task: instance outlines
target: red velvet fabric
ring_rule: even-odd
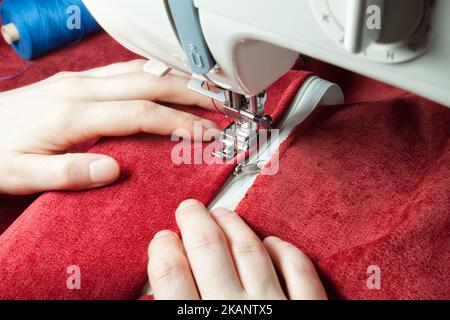
[[[331,297],[353,299],[388,298],[449,298],[450,234],[449,144],[450,118],[449,110],[403,91],[339,69],[311,61],[306,66],[324,78],[339,83],[346,93],[348,104],[342,106],[321,108],[291,136],[283,148],[279,174],[273,177],[261,177],[238,208],[239,212],[260,235],[277,235],[294,243],[307,252],[317,264]],[[89,298],[128,299],[137,297],[145,281],[146,247],[154,232],[164,228],[174,228],[173,211],[181,200],[193,197],[208,203],[226,180],[231,170],[231,166],[174,166],[167,154],[173,145],[167,138],[140,135],[126,138],[102,140],[92,151],[114,156],[121,163],[124,173],[119,182],[105,189],[74,193],[47,193],[34,202],[0,237],[0,298],[52,298],[56,299]],[[76,46],[59,51],[32,64],[23,74],[11,80],[0,82],[0,89],[9,89],[36,81],[61,70],[78,70],[135,58],[104,35],[97,35]],[[283,110],[307,74],[292,72],[271,89],[269,106]],[[66,267],[74,264],[81,267],[81,290],[67,290],[66,285]],[[9,62],[0,66],[0,77],[22,65],[4,45],[0,49],[0,60]],[[368,290],[366,268],[377,264],[381,269],[381,290]],[[16,216],[10,213],[3,223],[5,229]],[[27,199],[20,198],[24,207]]]
[[[146,281],[147,246],[154,233],[162,229],[175,229],[174,211],[180,202],[189,198],[195,198],[207,203],[211,201],[231,174],[234,165],[174,165],[171,159],[171,152],[176,143],[165,137],[147,135],[101,140],[90,152],[111,155],[121,164],[122,175],[119,181],[110,187],[91,191],[74,193],[54,192],[41,195],[0,237],[0,267],[3,271],[0,275],[0,299],[132,299],[138,296]],[[291,71],[269,89],[267,111],[277,121],[290,104],[304,80],[310,76],[309,72]],[[81,274],[81,290],[68,290],[66,284],[68,278],[67,267],[72,265],[80,266]],[[191,108],[190,111],[227,125],[223,115]]]
[[[237,210],[261,237],[276,235],[296,245],[309,255],[316,264],[326,284],[329,297],[341,299],[450,299],[450,218],[449,214],[450,202],[450,112],[442,107],[411,95],[373,102],[360,102],[341,106],[322,108],[292,135],[282,149],[279,173],[275,176],[260,176]],[[381,269],[381,290],[368,290],[367,281],[374,272],[367,269],[375,265]]]

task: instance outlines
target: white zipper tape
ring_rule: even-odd
[[[258,153],[251,155],[247,163],[250,168],[256,166],[260,167],[261,161],[268,162],[279,148],[282,143],[287,139],[294,129],[308,117],[315,109],[318,105],[335,105],[342,104],[344,100],[342,91],[339,86],[315,76],[307,79],[298,92],[284,118],[279,125],[279,134],[278,138],[261,148]],[[227,181],[209,207],[212,210],[216,208],[223,207],[231,210],[235,210],[248,191],[252,186],[259,174],[258,170],[254,170],[253,175],[252,172],[236,176],[234,175]]]

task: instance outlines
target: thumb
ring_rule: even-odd
[[[115,181],[120,176],[120,169],[118,163],[112,158],[107,156],[95,154],[75,154],[53,155],[40,155],[26,154],[19,156],[21,161],[16,161],[17,170],[13,170],[18,174],[17,181],[21,181],[15,188],[14,193],[27,194],[53,190],[77,190],[90,189],[105,186]]]

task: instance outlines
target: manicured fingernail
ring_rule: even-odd
[[[227,215],[233,214],[233,212],[225,208],[217,208],[219,209],[215,209],[212,213],[213,216],[217,218]]]
[[[171,235],[174,236],[178,236],[175,233],[169,230],[165,230],[161,231],[155,234],[154,239],[156,239]]]
[[[265,243],[272,244],[276,243],[281,241],[281,239],[277,237],[273,236],[271,236],[264,239],[264,241]]]
[[[198,205],[200,204],[199,201],[198,201],[194,199],[189,199],[187,200],[186,200],[181,203],[180,204],[178,208],[178,210],[184,209],[188,207],[190,207],[194,205]]]
[[[113,181],[117,178],[119,170],[117,163],[112,159],[108,158],[99,159],[94,161],[89,164],[89,173],[92,184],[100,184],[109,183]]]

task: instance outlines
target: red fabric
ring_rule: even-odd
[[[377,102],[354,103],[349,105],[320,109],[305,125],[301,126],[283,147],[279,173],[275,176],[264,176],[259,178],[237,210],[253,228],[263,237],[275,234],[304,250],[316,263],[327,285],[328,292],[332,298],[357,299],[450,299],[450,240],[450,148],[449,139],[450,112],[442,107],[411,95]],[[381,267],[381,290],[367,290],[367,268],[372,265]]]
[[[316,263],[332,297],[353,299],[388,298],[449,298],[449,219],[450,197],[449,180],[450,152],[449,148],[450,114],[449,110],[403,91],[351,73],[311,61],[307,66],[326,79],[334,81],[343,87],[349,103],[344,106],[321,108],[284,144],[279,174],[273,177],[260,177],[238,210],[260,235],[277,235],[296,244],[310,255]],[[117,184],[101,190],[73,193],[47,193],[34,202],[0,238],[0,298],[136,298],[145,281],[146,246],[153,234],[162,228],[174,228],[173,213],[177,203],[186,198],[194,197],[208,203],[227,178],[231,170],[229,166],[173,166],[167,154],[173,144],[161,137],[137,136],[127,138],[103,140],[92,151],[114,156],[124,168],[124,175]],[[99,35],[71,48],[62,50],[32,64],[26,72],[12,80],[0,82],[0,89],[9,89],[39,80],[61,70],[78,70],[135,58],[104,35]],[[278,110],[287,104],[303,79],[299,73],[292,73],[272,88],[270,106],[275,107],[277,100],[282,97]],[[81,290],[70,291],[66,287],[66,267],[73,264],[81,266]],[[382,274],[382,290],[368,290],[366,286],[368,265],[380,265]],[[3,59],[13,55],[0,46],[1,61],[11,61],[7,66],[14,66],[13,61]],[[8,70],[3,64],[0,68],[0,77]]]
[[[147,247],[150,240],[157,231],[168,228],[175,229],[174,212],[180,202],[188,198],[195,198],[207,203],[211,201],[231,174],[234,165],[173,165],[171,158],[171,152],[176,143],[165,137],[140,135],[131,137],[101,140],[90,152],[110,155],[120,162],[123,174],[119,181],[110,187],[92,191],[73,193],[56,192],[43,194],[0,236],[0,269],[5,271],[0,273],[0,298],[7,299],[132,299],[138,296],[146,281]],[[267,111],[277,121],[289,105],[302,83],[311,74],[307,72],[291,71],[269,89]],[[80,266],[81,273],[81,290],[70,290],[66,288],[67,268],[72,265]],[[191,111],[227,125],[223,115],[191,108]]]
[[[348,101],[346,105],[319,109],[303,125],[299,126],[282,148],[279,174],[260,177],[237,210],[262,237],[275,234],[303,249],[316,262],[331,298],[348,299],[450,299],[450,285],[450,110],[404,91],[316,61],[308,61],[306,68],[313,69],[318,75],[340,84]],[[368,290],[367,285],[367,268],[373,265],[381,267],[381,290]]]

